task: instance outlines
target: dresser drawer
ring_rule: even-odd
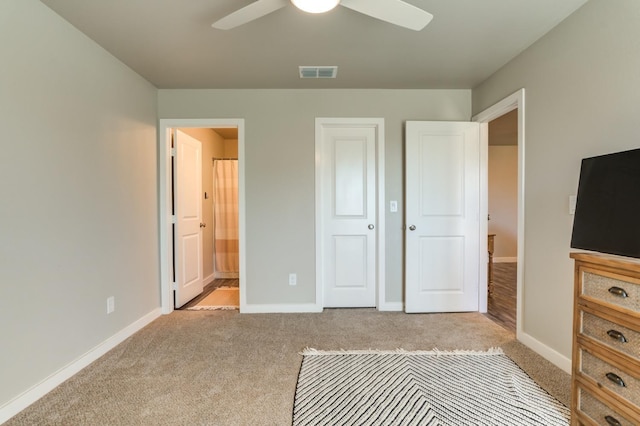
[[[581,388],[578,388],[578,404],[577,409],[599,425],[614,426],[637,426],[637,422],[628,420],[620,414],[596,398],[588,392]]]
[[[585,375],[597,382],[598,386],[606,388],[620,396],[635,405],[640,405],[640,380],[632,376],[627,372],[622,371],[603,360],[582,349],[580,351],[580,361],[581,359],[580,371]]]
[[[631,277],[619,277],[622,279],[616,279],[614,273],[610,276],[597,274],[584,269],[582,279],[582,295],[588,297],[633,311],[640,311],[640,286],[638,283],[630,282]]]
[[[581,327],[580,332],[584,335],[626,354],[640,360],[640,332],[628,328],[583,311],[582,310]]]

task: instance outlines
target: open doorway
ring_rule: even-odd
[[[203,280],[202,292],[179,309],[196,310],[239,309],[239,260],[238,213],[238,127],[229,128],[179,128],[177,129],[200,142],[202,149],[201,196],[202,226],[202,256],[201,263]],[[183,183],[174,181],[174,187]]]
[[[488,291],[487,316],[495,322],[515,334],[516,330],[517,282],[517,244],[518,152],[518,108],[507,113],[489,122],[488,131],[488,220],[489,255],[488,276]]]
[[[511,290],[515,274],[515,331],[512,318],[509,327],[515,333],[518,340],[523,339],[522,322],[523,315],[524,273],[524,229],[525,225],[524,210],[525,188],[524,184],[525,168],[524,160],[525,156],[525,90],[521,89],[471,118],[472,120],[481,123],[483,130],[483,143],[486,155],[487,174],[491,173],[488,169],[492,162],[500,161],[499,154],[511,158],[515,156],[517,160],[515,178],[512,169],[508,172],[509,177],[501,177],[499,173],[493,177],[498,179],[509,179],[511,184],[515,183],[515,206],[513,202],[513,195],[505,198],[511,201],[506,201],[510,212],[508,221],[510,225],[504,229],[491,211],[490,199],[489,175],[483,177],[487,190],[482,202],[488,213],[487,221],[488,245],[488,274],[487,281],[491,280],[491,272],[493,272],[493,280],[497,279],[496,266],[501,270],[497,272],[510,281]],[[490,145],[489,131],[492,122],[500,124],[501,116],[510,129],[504,131],[509,133],[510,143],[511,148],[503,149],[490,148],[497,145],[496,136],[494,127],[494,145]],[[487,294],[480,298],[480,312],[488,312],[490,307],[495,311],[495,297]],[[511,316],[513,316],[513,289],[509,296],[508,308]],[[509,238],[502,238],[498,236],[498,230],[505,235],[509,234]],[[496,242],[500,238],[500,251],[496,253]],[[514,220],[516,230],[514,237],[513,233],[513,224]],[[493,247],[491,247],[491,234],[495,234],[493,238]],[[499,262],[492,262],[495,254]],[[489,151],[493,151],[494,156],[491,160]],[[504,268],[502,263],[511,265]],[[515,207],[515,219],[512,211]],[[515,249],[512,244],[515,238]],[[511,194],[514,190],[510,185]],[[497,289],[494,282],[493,290]],[[494,186],[494,196],[497,190]]]
[[[177,200],[173,196],[174,190],[181,187],[179,175],[174,168],[175,164],[174,159],[180,155],[179,150],[173,144],[175,134],[181,134],[198,141],[202,146],[201,160],[202,171],[195,180],[200,182],[201,186],[198,193],[203,206],[199,210],[202,215],[202,255],[196,260],[202,264],[202,287],[213,284],[215,288],[225,284],[230,287],[229,282],[214,282],[218,279],[234,279],[233,285],[239,293],[239,302],[240,310],[246,304],[245,287],[245,258],[244,161],[244,119],[160,119],[159,179],[160,215],[161,230],[160,234],[161,258],[161,294],[162,312],[166,314],[174,311],[174,294],[179,286],[179,274],[175,273],[180,264],[175,262],[174,238],[176,239],[176,225],[181,219],[176,213]],[[237,209],[235,213],[237,225],[232,233],[226,232],[223,238],[236,240],[229,244],[236,249],[234,272],[231,276],[216,274],[215,260],[220,254],[215,255],[214,192],[214,159],[233,159],[236,165],[234,177]],[[211,143],[214,138],[221,143]]]

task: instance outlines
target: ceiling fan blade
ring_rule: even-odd
[[[213,23],[212,27],[217,29],[226,30],[234,28],[269,14],[285,6],[289,3],[288,0],[258,0],[228,15]]]
[[[432,19],[433,15],[417,7],[400,0],[341,0],[341,5],[361,13],[399,26],[418,31],[424,28]]]

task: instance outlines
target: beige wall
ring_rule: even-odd
[[[401,207],[403,198],[403,128],[405,120],[470,120],[470,90],[159,90],[159,118],[245,118],[245,138],[247,255],[247,301],[251,304],[313,303],[315,299],[315,164],[314,141],[316,117],[384,117],[386,129],[386,163],[385,186],[387,200],[397,200]],[[386,282],[387,302],[401,302],[403,297],[403,252],[402,209],[397,213],[386,213]],[[288,286],[288,275],[291,271],[298,273],[298,286]]]
[[[158,310],[160,299],[159,289],[156,106],[156,89],[37,0],[2,0],[0,4],[0,114],[2,133],[0,163],[0,343],[0,407],[71,363],[136,321]],[[106,299],[115,296],[115,312],[106,315]]]
[[[570,357],[571,349],[573,278],[569,244],[573,217],[568,214],[568,196],[576,193],[581,158],[590,156],[639,147],[638,129],[640,80],[640,2],[636,0],[590,0],[588,3],[482,84],[473,90],[473,112],[478,113],[520,88],[526,88],[525,209],[524,332],[566,357]]]
[[[517,256],[517,206],[518,146],[489,146],[488,151],[488,212],[491,219],[488,223],[488,232],[495,234],[494,258],[513,258]]]
[[[228,139],[230,140],[225,140],[225,146],[224,157],[227,158],[238,158],[238,140],[236,139]]]

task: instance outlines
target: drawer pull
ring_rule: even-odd
[[[624,335],[620,332],[616,330],[612,329],[613,330],[608,330],[607,333],[611,338],[618,341],[622,343],[627,343],[628,341]]]
[[[615,418],[609,415],[608,415],[604,417],[606,421],[609,426],[622,426],[622,424]]]
[[[606,378],[610,380],[612,382],[621,387],[626,387],[626,385],[624,381],[617,375],[615,373],[609,372],[610,373],[606,373]]]
[[[623,289],[619,287],[614,286],[608,289],[608,291],[613,295],[624,298],[627,298],[628,296],[627,292]]]

